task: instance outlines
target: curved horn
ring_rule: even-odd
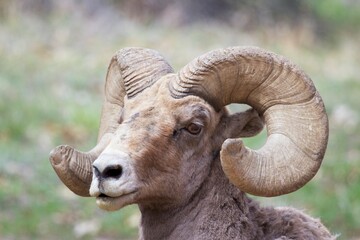
[[[258,196],[275,196],[285,194],[297,190],[309,181],[317,172],[321,164],[326,149],[328,137],[328,120],[322,100],[309,77],[296,66],[281,56],[254,47],[234,47],[210,52],[192,61],[179,72],[177,80],[169,86],[173,97],[178,98],[190,95],[196,95],[206,100],[217,110],[231,103],[244,103],[251,106],[264,116],[268,137],[264,146],[258,150],[253,150],[245,147],[240,139],[228,139],[223,143],[220,155],[223,169],[231,182],[244,191]]]
[[[124,98],[126,94],[129,98],[134,97],[143,90],[151,85],[162,76],[173,71],[169,64],[163,58],[158,52],[149,49],[137,48],[128,48],[118,51],[109,64],[105,85],[105,97],[102,109],[98,138],[98,143],[93,149],[88,152],[81,152],[70,146],[65,145],[59,146],[50,152],[50,161],[55,171],[64,184],[72,191],[81,196],[89,196],[89,190],[92,178],[92,164],[107,146],[111,140],[115,131],[119,125],[122,109],[124,105]]]

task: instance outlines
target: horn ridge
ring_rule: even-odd
[[[170,91],[173,97],[180,98],[189,95],[196,95],[207,101],[218,111],[225,106],[231,103],[245,103],[256,109],[264,118],[268,133],[268,137],[264,146],[258,150],[253,150],[245,147],[240,139],[228,139],[223,143],[220,155],[220,159],[225,173],[234,184],[244,191],[261,196],[274,196],[288,193],[296,190],[308,182],[317,172],[321,164],[326,149],[328,138],[328,120],[323,102],[312,81],[301,69],[282,56],[255,47],[233,47],[229,48],[214,50],[195,59],[181,69],[176,80],[170,83]]]
[[[121,65],[122,75],[124,79],[124,84],[125,88],[128,98],[134,97],[145,89],[152,85],[159,79],[166,74],[173,73],[173,69],[161,55],[157,51],[149,49],[141,48],[127,48],[120,50],[117,54],[117,61],[126,61],[126,65]]]

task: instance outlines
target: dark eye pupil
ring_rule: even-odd
[[[199,125],[192,123],[188,125],[187,130],[192,134],[199,134],[201,130],[201,127]]]

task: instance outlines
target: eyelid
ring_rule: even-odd
[[[204,123],[199,121],[191,121],[191,123],[190,121],[188,125],[193,124],[199,125],[200,127],[204,127]]]

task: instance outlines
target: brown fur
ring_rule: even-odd
[[[135,197],[124,205],[138,203],[142,216],[140,231],[140,239],[169,239],[179,240],[184,239],[305,239],[332,239],[331,233],[317,220],[313,219],[299,211],[289,208],[262,208],[239,189],[232,185],[224,174],[220,164],[219,153],[223,141],[228,138],[251,136],[259,132],[263,126],[263,122],[254,110],[233,115],[229,115],[225,108],[218,113],[202,99],[192,96],[176,100],[170,97],[166,81],[160,81],[137,97],[133,99],[126,99],[122,117],[122,122],[109,148],[120,150],[129,154],[134,164],[136,173],[140,183]],[[192,121],[203,126],[202,132],[198,135],[192,135],[185,129]]]
[[[330,233],[319,221],[291,208],[264,208],[247,196],[243,191],[264,196],[280,195],[294,191],[310,180],[320,165],[327,144],[328,124],[323,104],[310,80],[302,71],[282,57],[256,48],[241,48],[235,47],[211,52],[196,59],[187,65],[177,74],[172,74],[172,68],[156,51],[139,48],[128,48],[119,51],[111,61],[106,79],[104,104],[99,133],[99,144],[89,152],[83,153],[68,146],[61,146],[53,150],[50,157],[51,163],[61,179],[71,190],[80,195],[96,197],[97,205],[104,210],[114,211],[130,204],[138,204],[142,214],[140,230],[140,240],[222,239],[333,239]],[[257,109],[267,122],[268,141],[259,153],[246,149],[239,138],[255,136],[263,127],[263,119],[254,109],[230,115],[224,106],[232,102],[249,104]],[[278,170],[290,162],[298,162],[287,169],[298,170],[296,180],[292,170],[277,176]],[[293,131],[293,121],[302,130]],[[310,158],[302,149],[309,148]],[[309,128],[315,131],[304,131]],[[312,109],[309,116],[308,108]]]
[[[184,204],[170,209],[156,209],[148,208],[140,203],[140,209],[142,213],[141,232],[140,239],[195,239],[199,240],[204,239],[269,239],[333,239],[329,232],[319,221],[307,216],[301,212],[290,208],[262,208],[254,201],[249,198],[242,192],[229,183],[227,179],[222,172],[218,159],[214,159],[211,168],[209,176],[190,200]]]

